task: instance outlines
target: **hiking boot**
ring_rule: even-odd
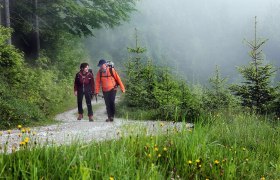
[[[93,122],[93,116],[91,116],[93,115],[89,116],[89,122]]]
[[[107,119],[106,118],[106,122],[113,122],[113,118],[111,117]]]
[[[78,118],[77,119],[77,120],[81,120],[83,118],[83,114],[79,114]]]

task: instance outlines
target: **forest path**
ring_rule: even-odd
[[[174,128],[180,128],[184,127],[188,128],[192,126],[191,124],[175,123],[170,122],[150,121],[141,121],[127,120],[119,118],[115,118],[113,122],[105,122],[107,117],[105,104],[103,99],[99,99],[98,102],[92,100],[93,107],[95,107],[94,114],[93,113],[94,122],[89,122],[87,116],[84,116],[84,119],[77,121],[77,108],[73,109],[57,115],[55,118],[60,123],[52,125],[36,127],[32,128],[30,133],[25,133],[21,135],[21,131],[17,129],[13,129],[10,133],[7,131],[3,131],[0,137],[1,146],[0,148],[0,152],[7,152],[9,153],[20,148],[20,142],[24,140],[27,136],[29,139],[29,144],[34,144],[35,141],[40,144],[51,145],[55,144],[56,145],[68,144],[72,142],[85,142],[107,140],[117,138],[121,135],[125,135],[138,133],[155,134],[161,132],[167,132],[167,129]]]

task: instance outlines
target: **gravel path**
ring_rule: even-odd
[[[32,144],[37,143],[47,145],[53,145],[68,144],[74,141],[80,141],[87,142],[94,141],[107,140],[120,137],[120,134],[123,135],[139,133],[139,131],[149,134],[161,132],[166,132],[167,129],[174,128],[180,129],[183,125],[180,123],[165,122],[155,121],[137,121],[115,118],[114,122],[105,122],[106,117],[107,118],[105,106],[103,99],[99,99],[98,102],[92,101],[93,106],[99,106],[94,112],[94,122],[89,122],[87,116],[80,121],[76,120],[77,108],[60,114],[58,114],[55,119],[60,122],[54,125],[44,126],[32,128],[29,133],[21,133],[21,130],[15,129],[8,131],[2,131],[0,135],[0,152],[5,152],[9,153],[17,150],[20,148],[20,144],[26,137],[30,138],[28,144]],[[191,124],[185,124],[184,127],[190,128]]]

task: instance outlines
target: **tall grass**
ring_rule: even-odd
[[[183,124],[181,129],[172,127],[166,131],[164,124],[158,122],[158,128],[161,128],[163,133],[159,133],[158,135],[148,134],[146,128],[132,126],[126,126],[119,132],[117,132],[115,140],[99,142],[93,142],[89,144],[75,143],[69,146],[50,146],[36,147],[31,150],[27,147],[22,147],[20,151],[15,152],[11,154],[1,154],[0,159],[0,178],[15,179],[15,178],[26,179],[280,179],[280,146],[279,142],[280,136],[280,128],[279,124],[271,124],[267,119],[249,114],[238,113],[236,114],[214,114],[207,117],[203,123],[196,124],[194,129],[187,129]]]

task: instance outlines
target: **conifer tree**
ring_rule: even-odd
[[[156,77],[157,78],[155,87],[154,92],[155,97],[157,102],[159,105],[159,117],[160,117],[166,120],[169,119],[169,120],[173,118],[175,114],[175,109],[179,107],[180,101],[180,97],[179,95],[180,93],[178,81],[175,80],[170,71],[168,67],[163,67],[158,70]]]
[[[231,88],[236,95],[240,97],[242,101],[242,105],[251,108],[255,109],[258,113],[262,113],[267,112],[268,105],[275,99],[274,92],[276,89],[271,84],[271,79],[275,72],[275,68],[270,64],[266,64],[264,61],[264,55],[262,51],[262,46],[268,41],[258,38],[257,37],[257,21],[255,16],[255,25],[254,40],[250,41],[246,41],[251,50],[250,49],[249,55],[251,58],[251,60],[247,66],[238,67],[238,70],[241,74],[245,80],[241,85],[233,85]]]
[[[200,114],[201,113],[201,109],[200,107],[201,101],[197,98],[195,94],[185,81],[185,80],[182,79],[178,81],[179,87],[179,91],[180,89],[179,98],[180,102],[179,103],[179,114],[178,119],[184,120],[187,121],[192,121],[196,119]]]
[[[145,90],[145,94],[143,97],[143,103],[148,109],[153,108],[153,109],[158,107],[158,104],[155,97],[154,90],[155,92],[156,78],[156,73],[157,69],[153,63],[153,62],[150,58],[145,65],[143,69],[143,77]]]
[[[135,34],[136,43],[135,48],[128,48],[128,52],[132,54],[128,61],[125,65],[126,69],[126,73],[127,77],[126,86],[127,91],[126,92],[125,99],[128,105],[132,107],[142,107],[143,105],[142,97],[146,94],[145,91],[143,76],[143,68],[144,66],[142,61],[140,61],[144,58],[142,56],[146,49],[138,45],[138,40],[137,29],[135,29]]]
[[[227,108],[234,104],[236,101],[236,100],[230,92],[227,86],[227,78],[224,78],[221,76],[220,69],[218,66],[216,66],[215,73],[209,80],[210,86],[210,88],[206,90],[206,92],[204,98],[204,107],[210,110],[214,110]]]

